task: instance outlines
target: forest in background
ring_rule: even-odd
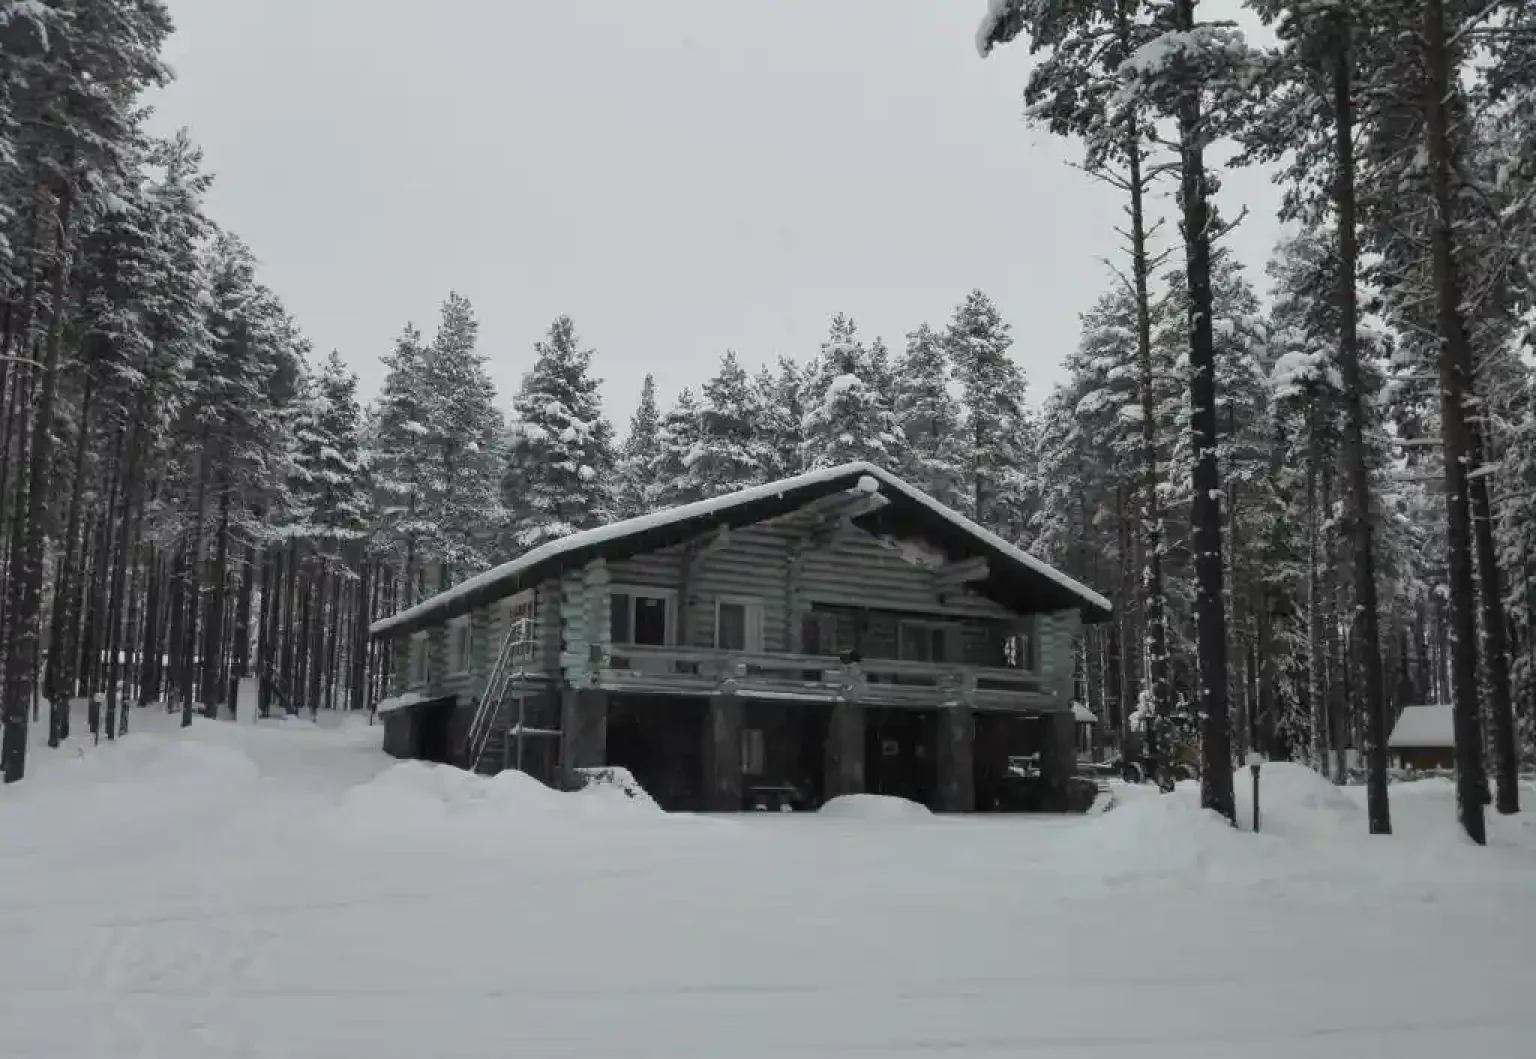
[[[600,407],[597,360],[566,316],[554,320],[506,414],[486,372],[472,305],[450,293],[430,334],[407,324],[385,357],[387,381],[367,404],[340,355],[316,356],[242,240],[206,215],[203,158],[188,136],[150,133],[143,96],[169,77],[160,53],[173,27],[159,0],[31,0],[0,5],[0,614],[5,779],[23,776],[29,724],[47,725],[50,743],[82,735],[76,700],[99,700],[101,737],[126,731],[133,706],[166,703],[184,713],[228,711],[238,679],[259,676],[263,709],[364,708],[379,698],[387,661],[366,636],[368,622],[538,544],[603,522],[854,459],[871,459],[1112,597],[1117,619],[1084,637],[1077,693],[1112,733],[1165,721],[1199,730],[1207,805],[1231,813],[1230,765],[1250,749],[1309,761],[1343,780],[1345,748],[1362,750],[1373,781],[1372,830],[1387,830],[1384,732],[1401,704],[1455,701],[1463,823],[1478,838],[1490,761],[1501,810],[1515,809],[1514,772],[1531,749],[1536,683],[1536,424],[1530,342],[1536,179],[1536,14],[1514,2],[1252,0],[1279,43],[1259,50],[1189,0],[990,0],[981,51],[1021,36],[1036,53],[1024,90],[1028,120],[1084,143],[1083,173],[1122,192],[1124,250],[1066,359],[1070,381],[1031,403],[1008,326],[982,292],[888,346],[839,315],[820,348],[752,372],[726,351],[715,374],[663,401],[649,383],[628,429],[617,432]],[[1221,210],[1220,168],[1262,161],[1280,168],[1289,233],[1262,276],[1246,275],[1222,246],[1241,209]]]

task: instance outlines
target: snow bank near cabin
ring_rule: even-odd
[[[1183,883],[1200,879],[1262,876],[1265,870],[1259,862],[1270,857],[1271,850],[1260,847],[1262,836],[1239,835],[1219,814],[1200,808],[1198,799],[1181,790],[1166,795],[1137,793],[1065,835],[1058,854],[1048,868],[1073,880],[1078,885],[1097,883],[1104,886],[1145,885],[1161,882]]]
[[[1361,836],[1367,832],[1364,815],[1359,805],[1342,789],[1320,774],[1303,765],[1292,762],[1268,762],[1261,767],[1259,802],[1261,832],[1292,837],[1336,837],[1340,832]],[[1234,776],[1238,827],[1251,831],[1253,820],[1253,782],[1251,773],[1246,767],[1238,770]]]
[[[383,833],[399,830],[451,831],[463,826],[488,834],[501,830],[565,830],[574,825],[634,824],[669,820],[648,794],[633,795],[617,783],[600,782],[570,793],[555,790],[523,772],[507,770],[488,778],[449,766],[404,760],[386,769],[371,780],[352,788],[344,794],[338,812],[342,823],[360,832]]]
[[[892,823],[933,820],[934,816],[928,808],[916,802],[897,797],[865,794],[857,794],[836,797],[826,802],[817,813],[822,816],[840,820]]]

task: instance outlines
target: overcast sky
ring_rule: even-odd
[[[217,179],[209,210],[254,248],[265,280],[284,300],[320,353],[338,348],[372,395],[383,377],[379,359],[407,320],[432,333],[441,301],[454,288],[472,300],[482,324],[481,343],[504,408],[533,359],[532,346],[559,312],[571,315],[584,342],[597,348],[610,416],[623,429],[645,373],[654,371],[664,399],[710,375],[721,352],[733,347],[750,367],[784,352],[802,359],[816,350],[834,313],[845,312],[896,349],[920,322],[942,323],[971,287],[987,290],[1014,328],[1016,354],[1038,398],[1061,377],[1060,360],[1077,342],[1078,317],[1111,282],[1102,258],[1117,251],[1118,196],[1069,167],[1079,150],[1022,124],[1020,95],[1030,60],[1021,43],[979,60],[972,43],[983,0],[168,0],[179,31],[168,52],[179,82],[158,101],[162,125],[189,125]],[[1261,173],[1229,178],[1222,208],[1255,210],[1234,239],[1256,285],[1274,236],[1274,194]]]

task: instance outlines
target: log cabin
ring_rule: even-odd
[[[905,797],[949,813],[999,806],[1027,759],[1042,808],[1064,808],[1078,750],[1072,698],[1075,642],[1082,624],[1108,620],[1109,601],[877,466],[854,462],[630,519],[554,540],[372,625],[371,636],[394,645],[389,695],[379,704],[387,752],[491,773],[517,767],[553,785],[604,767],[624,767],[667,810],[811,809],[840,794],[871,793]]]

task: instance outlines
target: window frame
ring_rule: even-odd
[[[713,645],[715,649],[734,651],[749,655],[766,653],[766,625],[764,601],[761,597],[754,596],[723,594],[716,597],[714,603],[714,626]],[[726,648],[721,643],[721,612],[724,606],[740,606],[743,610],[743,646],[739,648]]]
[[[678,593],[677,589],[639,585],[612,584],[609,588],[608,624],[609,640],[611,646],[623,648],[677,647]],[[636,597],[663,600],[665,605],[664,644],[638,644],[634,639],[635,631]],[[628,596],[628,641],[620,641],[612,637],[613,599],[617,596]]]
[[[412,634],[409,642],[408,653],[407,686],[411,688],[428,685],[430,673],[430,632],[425,630]]]
[[[1013,624],[1004,633],[1002,646],[1003,658],[1003,668],[1026,673],[1039,673],[1041,656],[1038,621],[1031,619]],[[1011,665],[1008,660],[1009,648],[1011,644],[1018,644],[1019,665]]]
[[[535,659],[538,653],[538,604],[537,589],[526,589],[502,600],[500,607],[499,641],[504,641],[511,635],[514,622],[525,620],[529,622],[530,635],[528,640],[514,646],[507,661],[524,666]]]
[[[936,665],[960,664],[947,657],[952,654],[963,654],[963,627],[960,623],[928,618],[901,618],[898,623],[897,640],[897,652],[899,661]],[[933,632],[943,633],[945,650],[943,659],[906,657],[906,649],[908,629],[924,631],[927,645],[931,654]]]
[[[464,615],[450,620],[447,627],[447,675],[451,678],[463,676],[469,673],[473,649],[473,628],[471,615]]]

